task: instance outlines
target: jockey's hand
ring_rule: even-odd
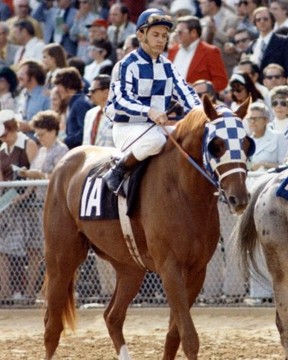
[[[168,123],[168,118],[166,113],[164,112],[162,112],[152,108],[151,107],[148,113],[149,118],[153,121],[158,125],[166,125],[164,124]]]

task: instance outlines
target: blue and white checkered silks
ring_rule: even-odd
[[[255,142],[250,138],[250,147],[247,155],[243,150],[243,142],[247,135],[241,119],[237,118],[231,113],[222,113],[223,117],[217,119],[206,123],[205,127],[205,131],[203,139],[203,160],[205,168],[212,178],[215,178],[214,172],[217,172],[217,168],[221,165],[234,162],[246,164],[247,156],[250,156],[255,152]],[[209,144],[217,137],[224,140],[226,150],[223,156],[219,158],[214,157],[209,150]],[[246,172],[246,170],[238,167],[228,171],[220,175],[218,172],[218,180],[221,181],[226,176],[234,172]]]
[[[177,100],[183,108],[185,113],[188,113],[192,108],[201,107],[201,102],[195,90],[186,83],[180,76],[173,65],[168,59],[161,55],[155,61],[140,47],[123,58],[113,72],[113,78],[105,111],[107,117],[116,122],[123,122],[138,123],[152,121],[148,117],[148,113],[151,107],[164,112],[168,109],[172,99]]]

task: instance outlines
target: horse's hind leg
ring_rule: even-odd
[[[64,321],[73,328],[73,322],[75,314],[74,297],[74,279],[75,273],[79,265],[85,258],[87,254],[88,248],[86,239],[81,238],[75,225],[72,219],[67,216],[65,218],[59,215],[58,219],[54,218],[49,224],[49,230],[46,225],[45,240],[46,281],[46,292],[47,308],[44,321],[45,325],[44,341],[46,350],[46,360],[52,359],[58,345],[61,333],[64,328]]]
[[[139,268],[129,268],[125,265],[114,264],[117,276],[116,288],[112,298],[104,314],[104,318],[108,329],[109,334],[114,344],[119,360],[130,360],[130,358],[123,334],[123,326],[128,306],[137,294],[139,290],[145,274],[145,272]]]

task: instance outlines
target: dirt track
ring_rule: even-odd
[[[250,309],[244,308],[194,308],[191,313],[199,334],[201,347],[198,360],[284,360],[284,353],[281,347],[277,330],[274,324],[274,308],[266,308]],[[0,360],[44,360],[43,331],[43,310],[0,310]],[[117,358],[108,335],[102,316],[104,310],[94,309],[78,311],[78,328],[75,334],[69,332],[66,336],[62,338],[57,353],[56,359],[72,360],[76,359],[95,360],[116,360]],[[168,308],[143,309],[131,308],[128,313],[125,325],[125,333],[128,346],[133,360],[160,360],[168,321]],[[184,354],[180,351],[176,359],[185,359]]]

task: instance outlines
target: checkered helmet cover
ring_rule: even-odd
[[[214,120],[205,124],[205,130],[203,140],[203,162],[206,170],[212,177],[217,166],[227,163],[242,162],[246,163],[248,157],[252,156],[255,150],[255,145],[254,140],[248,137],[243,125],[242,120],[232,115],[232,113],[222,113],[223,117]],[[223,139],[225,143],[226,152],[220,158],[216,158],[209,150],[209,143],[217,137]],[[247,156],[243,150],[243,142],[246,137],[250,142],[249,150]]]

